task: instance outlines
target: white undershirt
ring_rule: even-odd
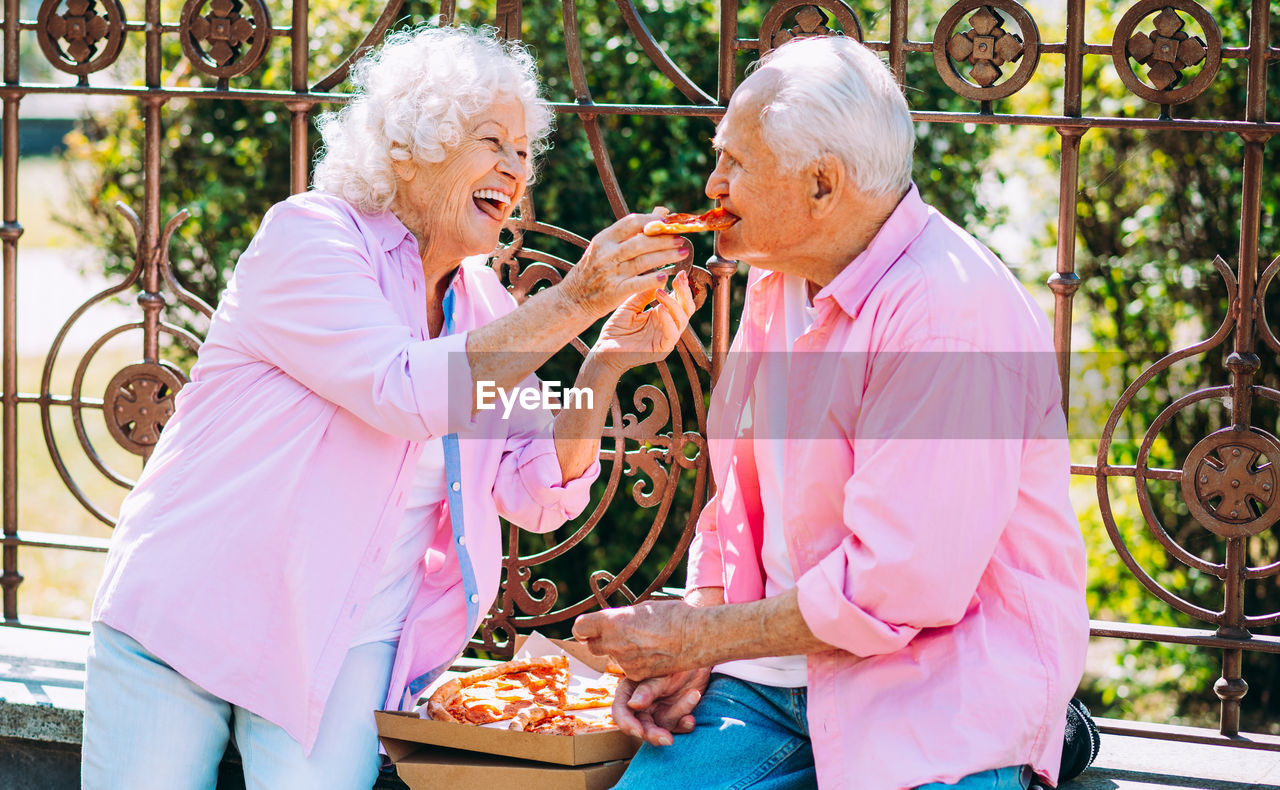
[[[747,406],[753,432],[753,446],[763,513],[762,563],[765,571],[765,596],[775,596],[795,587],[795,576],[787,550],[783,528],[783,504],[787,496],[794,496],[795,487],[786,485],[784,466],[787,412],[790,386],[790,353],[795,343],[813,323],[814,310],[809,301],[806,281],[799,276],[786,275],[782,314],[772,313],[769,322],[784,321],[785,333],[770,333],[770,326],[766,323],[766,335],[770,337]],[[802,687],[807,685],[806,655],[790,655],[728,662],[715,667],[715,671],[760,684],[778,687]]]
[[[442,439],[436,438],[425,442],[422,455],[415,469],[404,512],[379,574],[374,593],[363,615],[361,625],[351,646],[398,639],[419,584],[426,571],[425,557],[435,538],[441,518],[441,509],[447,497],[445,466]]]

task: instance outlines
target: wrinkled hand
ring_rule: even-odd
[[[573,636],[595,654],[611,656],[622,668],[628,678],[637,681],[702,667],[706,662],[701,660],[695,629],[689,627],[698,610],[682,601],[649,601],[633,606],[608,609],[579,616],[573,626]]]
[[[692,314],[696,308],[686,272],[682,271],[675,277],[670,293],[660,287],[634,294],[616,309],[605,324],[597,341],[591,350],[593,355],[620,375],[628,369],[661,360],[669,354],[679,340]]]
[[[639,681],[624,679],[619,683],[612,708],[613,718],[623,732],[641,738],[655,746],[672,745],[674,734],[688,733],[695,727],[695,719],[692,713],[700,700],[710,678],[710,668],[702,668]]]
[[[665,208],[653,213],[628,215],[594,236],[579,261],[564,278],[559,287],[568,299],[596,318],[612,310],[633,294],[654,289],[665,283],[665,275],[655,274],[654,270],[683,260],[691,250],[687,241],[677,236],[646,236],[641,232],[646,223],[661,218],[665,213]]]

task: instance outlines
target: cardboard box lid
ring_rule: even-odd
[[[396,762],[397,773],[412,790],[438,790],[443,787],[452,790],[492,790],[499,787],[518,788],[522,790],[608,790],[621,778],[629,761],[619,760],[578,767],[561,767],[527,762],[505,757],[483,755],[431,746],[413,745],[414,751]]]
[[[416,751],[424,744],[548,763],[573,766],[630,758],[639,748],[640,740],[616,730],[593,732],[573,736],[521,732],[419,718],[415,713],[378,711],[375,715],[382,743],[392,761],[398,763]]]

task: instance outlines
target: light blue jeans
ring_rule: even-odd
[[[806,718],[807,694],[805,689],[779,688],[748,682],[715,673],[694,714],[697,722],[692,733],[676,736],[673,745],[662,747],[643,745],[615,790],[796,790],[818,787]],[[954,785],[930,784],[916,790],[955,788],[959,790],[1026,790],[1029,773],[1017,766],[971,774]]]
[[[232,735],[241,755],[247,790],[325,790],[364,790],[373,786],[381,762],[373,713],[384,701],[396,648],[393,642],[366,643],[349,651],[322,716],[318,739],[310,756],[305,756],[299,743],[278,726],[245,709],[215,697],[166,665],[132,638],[101,623],[93,623],[86,672],[82,778],[82,790],[212,790],[216,784],[219,763]]]

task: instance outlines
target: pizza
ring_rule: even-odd
[[[647,223],[643,228],[643,234],[650,236],[696,232],[725,230],[737,222],[740,218],[721,207],[716,207],[701,215],[682,213],[668,214],[665,218]]]
[[[508,728],[513,731],[535,732],[562,735],[581,734],[587,732],[608,730],[616,727],[611,715],[606,715],[603,719],[594,721],[585,721],[563,710],[539,706],[532,706],[523,710],[514,717]]]
[[[428,712],[432,719],[473,724],[484,724],[511,719],[523,708],[539,705],[561,708],[565,704],[569,677],[567,656],[553,656],[510,661],[480,669],[445,682],[428,699]]]
[[[621,675],[612,673],[605,673],[600,679],[571,692],[567,696],[563,710],[574,710],[611,707]]]
[[[601,720],[586,721],[568,711],[611,707],[619,676],[606,674],[599,680],[580,682],[571,694],[567,656],[553,656],[510,661],[477,670],[447,681],[434,691],[427,701],[427,713],[433,719],[465,724],[482,725],[511,720],[510,730],[556,734],[574,734],[611,728],[615,726],[610,715]]]

